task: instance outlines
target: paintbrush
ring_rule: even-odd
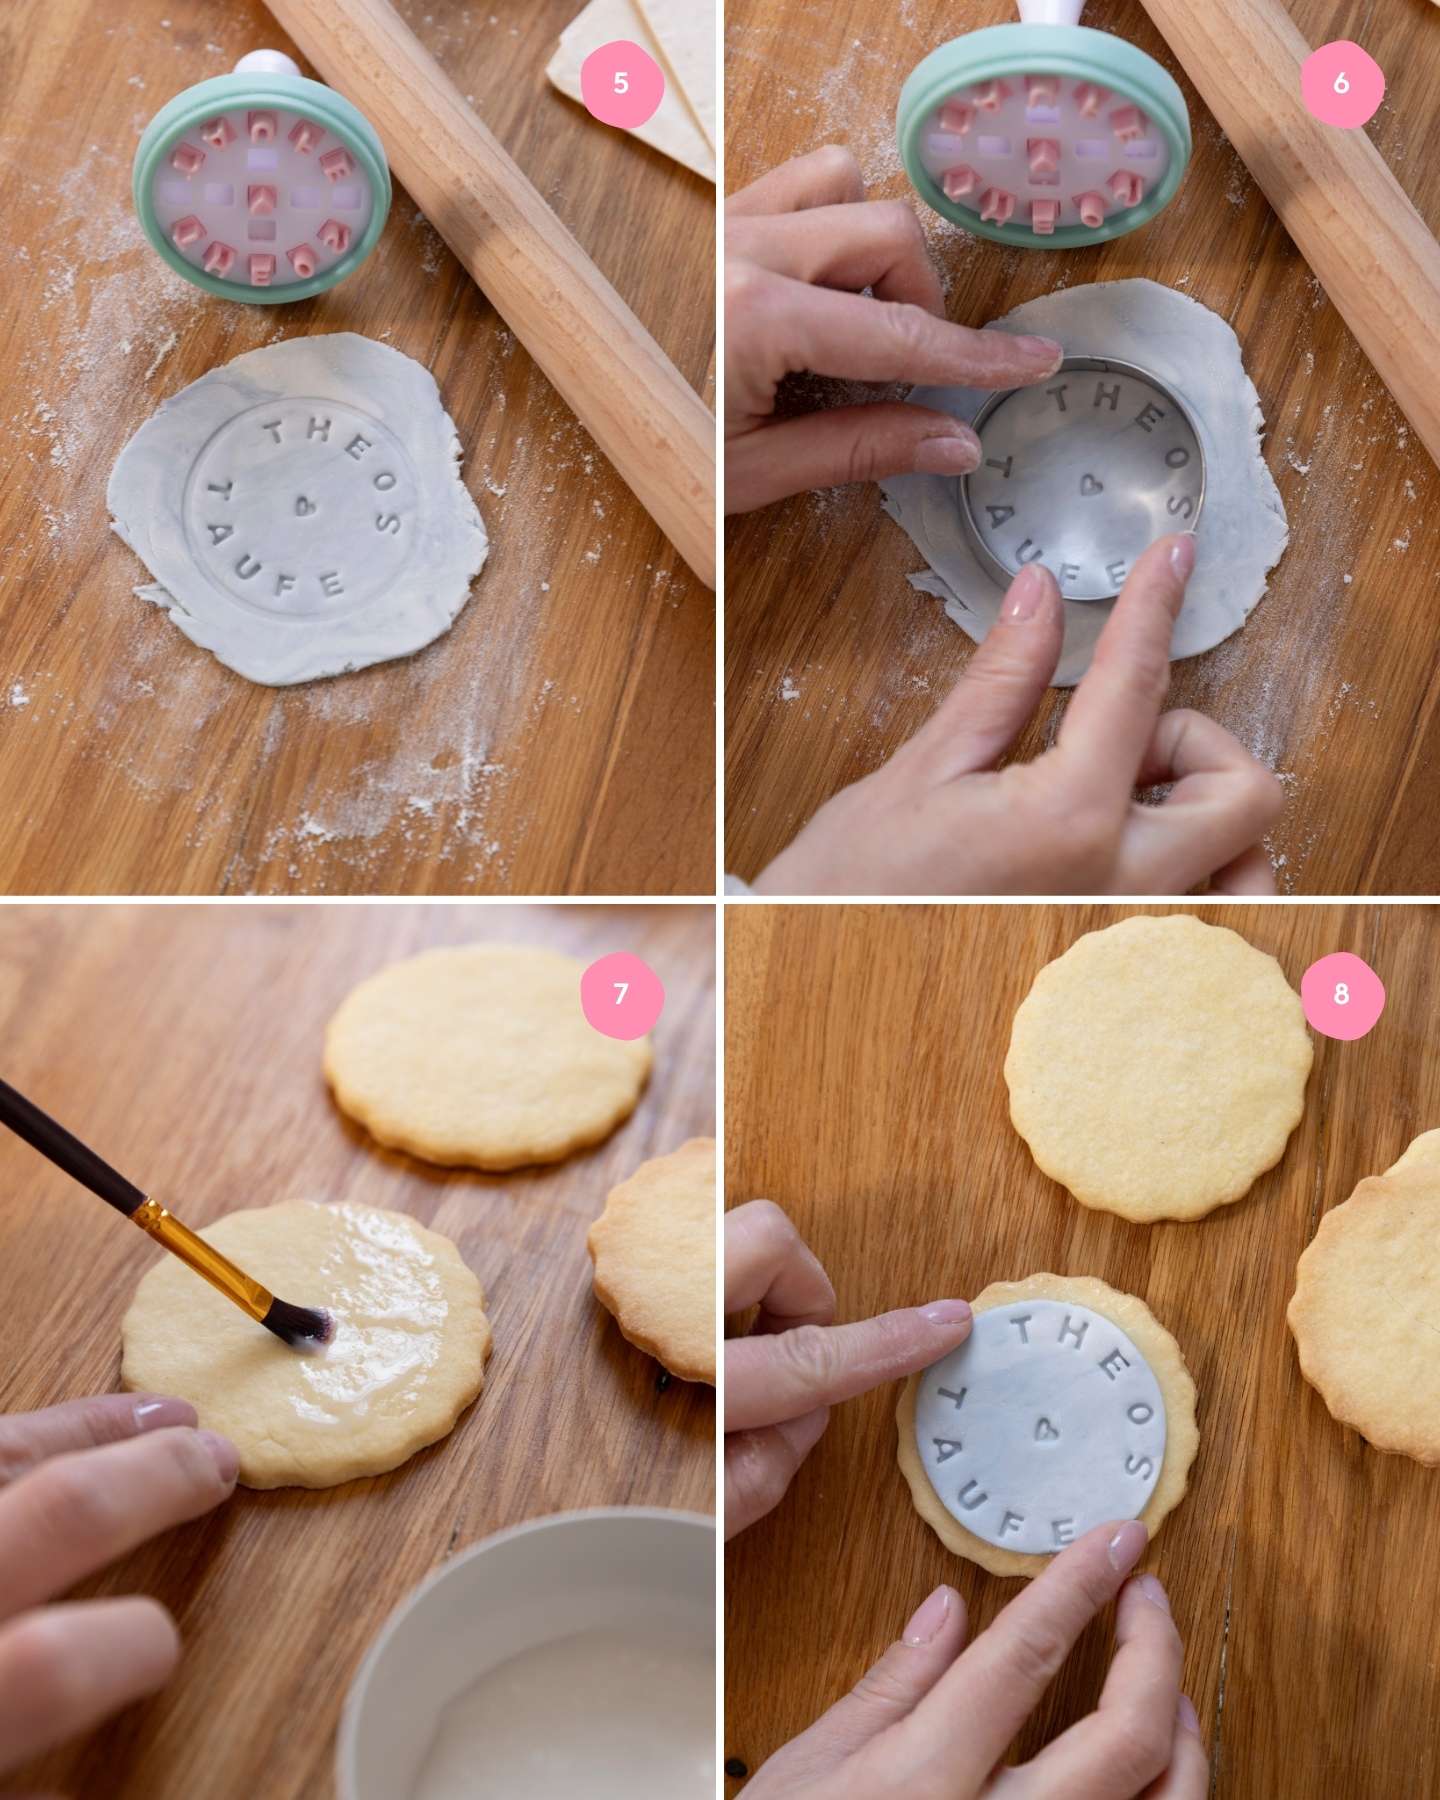
[[[335,1328],[333,1316],[324,1309],[302,1307],[276,1297],[121,1175],[73,1135],[9,1085],[0,1080],[0,1121],[70,1176],[128,1218],[292,1349],[315,1352],[331,1340]]]

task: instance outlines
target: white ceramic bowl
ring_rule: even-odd
[[[646,1508],[610,1508],[543,1516],[490,1536],[450,1559],[394,1611],[371,1646],[348,1693],[337,1738],[336,1777],[339,1800],[408,1800],[446,1705],[497,1665],[540,1644],[582,1631],[648,1622],[695,1635],[696,1643],[713,1649],[715,1641],[715,1522],[708,1516]]]

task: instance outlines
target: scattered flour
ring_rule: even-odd
[[[143,380],[147,382],[152,378],[179,343],[179,333],[172,329],[159,344],[144,374]]]
[[[485,382],[452,404],[471,488],[485,488],[496,553],[450,637],[403,662],[294,690],[257,690],[217,666],[129,592],[144,571],[106,529],[105,488],[113,455],[161,399],[204,370],[292,332],[345,327],[344,289],[331,299],[330,319],[316,322],[307,309],[221,307],[173,272],[148,247],[129,201],[130,145],[102,142],[57,175],[33,176],[48,204],[30,242],[0,247],[0,269],[20,304],[43,316],[43,328],[18,339],[0,414],[0,479],[32,495],[28,527],[0,549],[0,597],[59,567],[87,570],[67,592],[67,628],[97,649],[74,688],[22,661],[45,625],[10,606],[13,676],[0,689],[0,732],[26,726],[94,768],[94,780],[162,808],[193,852],[228,850],[228,891],[346,893],[437,863],[447,891],[503,891],[522,845],[546,823],[526,810],[524,776],[543,742],[564,744],[570,721],[585,716],[586,694],[564,690],[545,668],[541,618],[550,594],[583,607],[592,567],[616,542],[617,520],[631,516],[622,483],[545,379],[532,369],[515,384],[517,342],[468,283],[457,281],[454,308],[469,365],[485,369]],[[436,276],[449,254],[426,220],[401,200],[376,251],[377,259]],[[392,315],[369,328],[427,362],[436,336],[417,289],[398,284]],[[677,562],[662,586],[648,568],[626,576],[638,609],[675,606],[696,590]],[[196,57],[165,23],[161,34],[125,27],[132,68],[158,45]],[[581,508],[590,522],[588,561],[563,569],[562,553]],[[435,373],[452,390],[455,364]]]

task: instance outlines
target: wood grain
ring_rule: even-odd
[[[121,0],[98,11],[75,0],[17,0],[0,14],[0,92],[8,120],[0,162],[0,599],[8,646],[0,686],[0,889],[17,894],[712,893],[714,878],[714,604],[402,188],[375,254],[346,283],[307,303],[252,308],[210,299],[165,267],[145,243],[129,199],[130,164],[139,131],[169,97],[263,44],[294,50],[259,0]],[[280,337],[344,329],[379,337],[432,370],[465,450],[464,474],[491,531],[492,554],[452,632],[414,657],[327,682],[274,691],[237,678],[131,593],[144,568],[107,529],[105,483],[118,450],[161,400],[219,364]],[[713,348],[714,188],[551,90],[543,70],[580,0],[486,9],[405,2],[402,13],[423,43],[688,380],[709,395]]]
[[[219,1513],[131,1555],[85,1592],[153,1594],[173,1610],[186,1644],[180,1673],[158,1697],[14,1778],[11,1785],[116,1800],[324,1799],[340,1702],[366,1648],[392,1607],[450,1553],[509,1523],[565,1508],[628,1503],[713,1508],[713,1394],[678,1381],[657,1389],[658,1366],[629,1346],[593,1298],[585,1232],[609,1189],[647,1158],[714,1129],[714,925],[709,907],[0,907],[0,1023],[9,1077],[195,1226],[235,1209],[299,1195],[399,1208],[453,1238],[482,1282],[496,1341],[482,1396],[450,1437],[390,1475],[324,1491],[239,1492]],[[481,940],[540,941],[586,958],[626,946],[652,962],[668,990],[652,1079],[635,1114],[604,1145],[555,1167],[493,1177],[442,1170],[376,1147],[331,1104],[320,1070],[323,1024],[354,983],[386,962],[432,944]],[[0,1143],[0,1294],[8,1352],[0,1369],[0,1409],[27,1409],[116,1385],[120,1318],[156,1249],[6,1132]]]
[[[1012,251],[965,236],[931,213],[922,216],[954,319],[977,326],[1055,287],[1142,276],[1176,287],[1223,315],[1237,331],[1268,422],[1265,453],[1287,508],[1293,538],[1264,598],[1240,633],[1207,654],[1175,666],[1169,702],[1215,716],[1285,780],[1288,807],[1269,841],[1282,893],[1429,893],[1440,889],[1440,852],[1430,820],[1440,761],[1440,677],[1433,616],[1440,583],[1440,542],[1423,524],[1440,503],[1440,475],[1138,0],[1093,0],[1085,22],[1120,34],[1159,59],[1179,80],[1191,110],[1196,152],[1177,200],[1145,229],[1090,251]],[[907,536],[881,513],[875,488],[853,486],[800,497],[729,525],[726,556],[727,868],[752,878],[831,794],[877,767],[929,717],[970,656],[969,639],[905,579],[924,565]],[[727,106],[746,128],[729,134],[726,181],[732,192],[786,157],[835,141],[851,145],[877,197],[913,198],[894,145],[895,98],[908,70],[941,41],[1012,15],[999,0],[916,0],[897,10],[871,0],[730,1]],[[1311,45],[1346,36],[1362,41],[1389,77],[1388,98],[1366,132],[1432,232],[1440,226],[1440,163],[1423,148],[1440,70],[1440,13],[1426,0],[1379,6],[1356,0],[1286,0],[1289,17]],[[1052,692],[1016,750],[1028,759],[1052,740],[1067,702]],[[863,396],[836,383],[797,383],[787,406]],[[1415,347],[1417,370],[1434,351]]]
[[[365,112],[388,146],[395,173],[669,539],[706,586],[715,584],[715,422],[710,412],[417,39],[388,0],[267,0],[268,6],[325,77]]]
[[[1330,127],[1311,113],[1302,95],[1302,69],[1310,48],[1279,0],[1229,0],[1223,11],[1202,12],[1180,0],[1143,0],[1146,10],[1189,73],[1288,232],[1434,461],[1440,461],[1440,247],[1365,132]]]
[[[1440,1075],[1430,1041],[1440,998],[1440,915],[1433,906],[1191,907],[1277,956],[1293,984],[1319,955],[1346,948],[1368,960],[1388,987],[1388,1008],[1368,1038],[1348,1044],[1318,1038],[1304,1116],[1281,1161],[1243,1200],[1197,1223],[1140,1227],[1081,1207],[1037,1170],[1009,1120],[1002,1066],[1011,1021],[1037,970],[1081,935],[1138,909],[1119,907],[729,907],[726,920],[728,1201],[768,1196],[787,1210],[835,1279],[842,1319],[979,1289],[991,1281],[1041,1271],[1094,1275],[1143,1298],[1178,1339],[1197,1382],[1201,1443],[1188,1494],[1145,1561],[1165,1581],[1186,1646],[1185,1676],[1224,1800],[1373,1800],[1440,1795],[1440,1618],[1423,1597],[1440,1577],[1436,1471],[1375,1451],[1333,1421],[1301,1375],[1284,1317],[1297,1260],[1322,1215],[1440,1118]],[[842,1406],[778,1512],[731,1544],[727,1559],[727,1753],[754,1768],[853,1683],[938,1581],[958,1585],[979,1629],[1018,1589],[949,1554],[916,1515],[895,1464],[894,1385]],[[1019,1742],[1023,1756],[1095,1705],[1111,1651],[1108,1620],[1090,1630]]]

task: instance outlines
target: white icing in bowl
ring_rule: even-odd
[[[608,1508],[536,1518],[487,1538],[449,1559],[392,1614],[367,1653],[345,1702],[336,1747],[337,1800],[448,1800],[448,1796],[579,1794],[645,1800],[690,1800],[688,1787],[646,1787],[626,1779],[693,1765],[696,1745],[692,1724],[664,1742],[660,1722],[671,1697],[668,1676],[653,1677],[654,1649],[675,1669],[673,1696],[688,1720],[696,1706],[697,1664],[709,1664],[712,1683],[704,1780],[696,1794],[714,1793],[718,1758],[714,1737],[715,1521],[702,1515],[646,1508]],[[612,1677],[594,1666],[597,1646],[615,1656],[633,1675],[623,1701],[630,1727],[623,1740],[607,1732],[605,1754],[588,1757],[582,1778],[560,1787],[560,1743],[583,1755],[566,1670],[588,1671],[586,1709],[603,1705]],[[444,1787],[455,1742],[466,1745],[477,1720],[490,1731],[507,1690],[512,1715],[489,1766],[503,1755],[513,1776],[508,1783],[482,1788],[484,1752],[476,1753],[476,1787]],[[526,1682],[539,1690],[528,1701],[520,1697]]]
[[[713,1800],[715,1785],[715,1654],[680,1634],[630,1629],[598,1629],[553,1640],[500,1664],[446,1707],[411,1800],[565,1800],[583,1794],[587,1800]]]

